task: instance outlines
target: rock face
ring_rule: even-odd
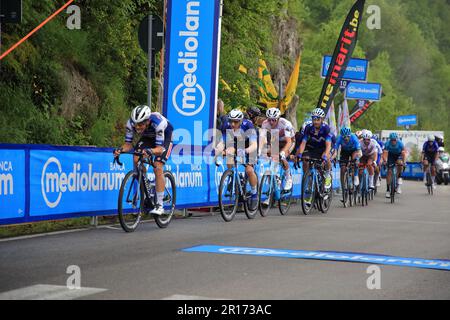
[[[278,18],[273,18],[272,23],[276,37],[274,44],[274,55],[280,58],[279,63],[272,67],[274,83],[278,88],[278,92],[280,92],[283,97],[285,87],[288,82],[296,60],[303,48],[303,44],[298,31],[299,28],[297,20],[289,16],[287,10],[283,8],[284,12]],[[299,101],[299,97],[295,96],[287,110],[285,116],[293,125],[298,130],[297,119],[297,108]]]
[[[65,82],[66,89],[62,99],[61,111],[61,115],[65,118],[69,120],[73,119],[78,114],[82,112],[89,112],[97,114],[100,103],[100,100],[91,82],[86,79],[73,65],[67,65],[62,72],[62,77]]]

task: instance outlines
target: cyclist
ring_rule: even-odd
[[[437,144],[440,146],[438,147],[445,147],[444,143],[444,139],[443,135],[439,134],[435,136]]]
[[[362,138],[360,142],[362,151],[361,164],[367,165],[369,176],[369,188],[374,190],[374,177],[375,171],[376,161],[378,157],[379,147],[378,143],[372,139],[373,133],[368,130],[362,130]],[[362,174],[362,170],[360,170],[360,174]]]
[[[292,152],[291,151],[291,155],[290,159],[294,161],[296,161],[297,160],[296,155],[298,151],[304,136],[304,132],[306,127],[312,123],[311,119],[303,123],[301,130],[295,133],[295,146]]]
[[[435,135],[428,135],[428,141],[424,143],[422,151],[422,157],[421,161],[424,168],[424,172],[427,172],[429,166],[431,165],[431,172],[433,188],[434,190],[436,187],[436,168],[435,163],[439,156],[438,149],[439,151],[439,146],[435,139]],[[424,175],[424,183],[427,183],[426,179],[426,175]]]
[[[265,118],[262,113],[259,107],[255,106],[251,106],[247,111],[248,119],[253,123],[255,127],[261,127],[262,123],[264,122]]]
[[[330,127],[324,123],[325,113],[321,108],[315,108],[312,113],[312,118],[313,124],[306,126],[303,139],[298,151],[297,157],[304,160],[303,165],[304,174],[309,171],[309,165],[308,161],[310,158],[321,159],[326,163],[325,168],[325,189],[331,189],[331,159],[330,154],[332,142],[330,131]]]
[[[231,169],[234,165],[232,158],[235,154],[239,157],[245,160],[245,171],[250,183],[252,196],[251,199],[251,210],[254,210],[257,205],[258,198],[257,189],[258,180],[253,166],[256,164],[257,146],[257,137],[255,128],[253,124],[250,120],[244,119],[244,115],[242,111],[238,110],[232,110],[228,116],[228,122],[226,126],[222,128],[222,141],[220,141],[215,150],[215,155],[222,154],[227,156],[227,167]],[[237,152],[235,149],[234,138],[237,138]]]
[[[157,203],[150,213],[158,215],[164,214],[163,202],[165,186],[163,167],[170,155],[172,147],[172,139],[173,127],[169,121],[159,113],[155,112],[152,113],[150,108],[145,105],[139,105],[131,111],[131,116],[126,125],[126,129],[125,142],[122,147],[114,151],[114,156],[117,157],[123,152],[130,152],[133,148],[133,141],[136,135],[140,138],[135,147],[136,152],[142,152],[147,157],[155,156],[154,163],[154,169],[156,189]],[[134,156],[134,163],[135,169],[138,161],[138,156]]]
[[[398,186],[396,192],[401,195],[401,186],[403,183],[401,176],[403,169],[403,160],[406,159],[406,150],[403,143],[400,141],[397,133],[394,132],[389,135],[389,141],[385,144],[385,148],[383,154],[383,163],[385,163],[389,166],[396,164],[398,171],[397,169]],[[390,198],[390,186],[392,171],[388,169],[387,178],[387,189],[386,198]]]
[[[295,138],[295,131],[291,123],[287,120],[281,117],[281,111],[277,108],[269,108],[266,113],[267,120],[263,122],[261,127],[260,142],[261,150],[264,150],[266,145],[268,146],[267,154],[270,156],[277,154],[284,170],[285,178],[285,183],[284,190],[290,190],[293,186],[292,176],[288,162],[288,158],[295,146],[294,140]],[[275,150],[277,143],[275,142],[279,142],[279,149]],[[270,133],[270,138],[268,137],[268,133]]]
[[[381,186],[380,172],[382,156],[384,148],[384,143],[380,140],[379,135],[375,134],[374,134],[372,138],[374,140],[377,142],[378,146],[377,145],[378,151],[378,157],[376,163],[375,170],[375,174],[376,178],[375,179],[377,188]]]
[[[356,161],[357,166],[362,155],[360,142],[356,135],[352,133],[351,129],[347,127],[343,127],[340,132],[340,135],[337,140],[335,147],[336,153],[340,151],[340,159],[339,159],[341,166],[340,173],[341,181],[341,185],[344,186],[344,176],[347,169],[347,164],[350,159]],[[359,179],[357,169],[355,169],[354,180],[354,185],[357,186],[359,185]]]

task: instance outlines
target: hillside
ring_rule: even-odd
[[[137,42],[137,28],[141,19],[151,10],[162,15],[163,0],[128,0],[116,1],[80,0],[75,2],[82,10],[82,30],[68,30],[65,25],[68,14],[62,13],[1,62],[0,81],[0,142],[111,146],[118,145],[122,139],[125,121],[132,106],[146,101],[146,57]],[[322,56],[333,51],[340,28],[353,0],[318,1],[314,0],[224,0],[224,11],[220,75],[233,89],[232,93],[221,89],[219,93],[227,108],[244,107],[257,103],[256,73],[259,53],[263,53],[276,83],[286,84],[298,53],[303,53],[298,91],[299,103],[297,114],[299,120],[316,104],[323,82],[319,75]],[[368,127],[375,130],[396,128],[395,119],[397,115],[416,112],[419,116],[419,129],[445,130],[449,136],[450,108],[450,4],[444,0],[374,0],[370,2],[381,7],[381,30],[369,30],[364,23],[354,57],[370,59],[369,81],[382,83],[386,96],[357,123],[358,127]],[[63,4],[63,1],[43,0],[39,1],[24,1],[23,23],[19,25],[2,25],[2,45],[3,51],[21,38]],[[241,63],[249,69],[248,76],[237,71]],[[338,103],[343,97],[337,96]]]

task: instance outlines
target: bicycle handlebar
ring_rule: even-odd
[[[116,157],[114,157],[114,163],[116,163],[120,166],[123,166],[123,164],[124,163],[120,162],[120,156],[123,154],[132,154],[130,155],[138,156],[140,160],[145,156],[143,152],[139,152],[133,151],[135,152],[122,152]],[[150,158],[144,160],[144,163],[146,163],[154,167],[155,167],[154,162],[153,156],[148,157]]]

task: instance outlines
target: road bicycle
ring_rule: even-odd
[[[324,164],[322,159],[308,159],[309,167],[309,171],[304,174],[302,180],[301,203],[303,213],[306,215],[310,214],[313,208],[316,208],[323,213],[327,213],[330,207],[332,200],[332,188],[326,191],[325,184],[325,179],[323,166]]]
[[[345,169],[342,188],[342,201],[345,208],[350,207],[356,204],[357,194],[357,190],[354,184],[354,180],[356,167],[356,160],[350,160],[352,161],[345,160],[341,160],[343,161],[339,161],[341,166],[346,166],[346,171]]]
[[[121,154],[130,154],[138,157],[136,168],[128,172],[122,182],[119,193],[118,202],[118,213],[120,224],[124,231],[128,232],[132,232],[136,230],[144,215],[149,213],[155,206],[157,202],[156,195],[156,187],[154,178],[150,179],[146,176],[146,164],[155,167],[153,157],[144,157],[144,154],[140,152],[133,152],[125,153]],[[172,219],[176,203],[176,190],[175,179],[171,172],[164,171],[164,176],[165,186],[163,202],[164,214],[160,215],[152,215],[159,228],[167,228]],[[120,161],[120,155],[113,160],[120,166],[124,165]]]
[[[269,170],[266,171],[262,177],[260,182],[258,196],[259,194],[259,211],[261,216],[265,217],[276,202],[278,203],[279,211],[281,215],[286,215],[291,207],[293,190],[293,186],[289,190],[285,190],[286,179],[285,174],[279,175],[280,162],[274,162],[271,156],[269,163]]]

